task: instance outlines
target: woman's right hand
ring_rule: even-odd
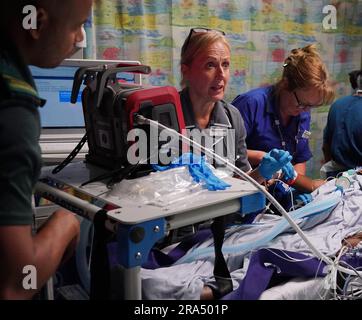
[[[276,149],[272,149],[271,151],[264,156],[258,168],[260,173],[263,178],[267,180],[271,179],[274,173],[281,169],[286,165],[292,160],[292,156],[290,155],[288,151],[280,150]]]

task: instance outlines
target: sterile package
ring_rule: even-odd
[[[191,176],[187,167],[183,166],[163,171],[152,172],[149,176],[130,180],[124,180],[114,186],[111,192],[111,196],[123,198],[126,197],[133,201],[141,204],[154,205],[162,207],[170,205],[177,202],[184,203],[191,201],[196,198],[199,199],[202,194],[206,194],[207,189],[204,189],[201,183],[196,183]]]

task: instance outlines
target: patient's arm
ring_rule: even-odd
[[[204,286],[202,292],[200,296],[200,300],[213,300],[214,298],[212,289],[208,286]]]
[[[342,241],[343,244],[349,246],[347,247],[352,247],[352,248],[358,245],[362,240],[362,232],[355,234],[346,238]]]
[[[320,179],[312,179],[306,176],[299,174],[296,179],[294,183],[293,182],[293,187],[299,191],[311,193],[312,192],[323,184],[325,183],[325,181]]]

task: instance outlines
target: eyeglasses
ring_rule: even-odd
[[[185,52],[189,44],[191,38],[194,33],[201,33],[214,32],[221,35],[225,36],[225,32],[220,30],[205,28],[192,28],[190,31],[188,36],[182,48],[182,51]]]
[[[303,109],[304,110],[309,109],[317,106],[313,105],[312,105],[301,103],[295,91],[293,91],[294,96],[297,102],[297,106],[299,109]]]

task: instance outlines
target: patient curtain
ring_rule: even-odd
[[[362,26],[362,0],[341,1],[335,0],[165,0],[102,0],[94,7],[92,19],[87,26],[88,44],[85,57],[103,59],[137,60],[152,67],[152,74],[143,77],[143,82],[154,85],[173,85],[179,88],[180,74],[180,49],[191,27],[204,27],[222,30],[226,33],[232,48],[231,76],[225,99],[230,102],[235,96],[252,88],[273,83],[281,76],[283,60],[291,49],[309,44],[316,43],[333,79],[336,83],[337,97],[351,93],[347,72],[361,68]],[[325,124],[329,106],[313,110],[312,119],[312,135],[310,143],[314,158],[309,162],[308,169],[310,175],[317,176],[322,156],[321,149],[323,128]],[[336,24],[334,29],[331,20],[333,14],[326,5],[331,5],[335,10]]]

